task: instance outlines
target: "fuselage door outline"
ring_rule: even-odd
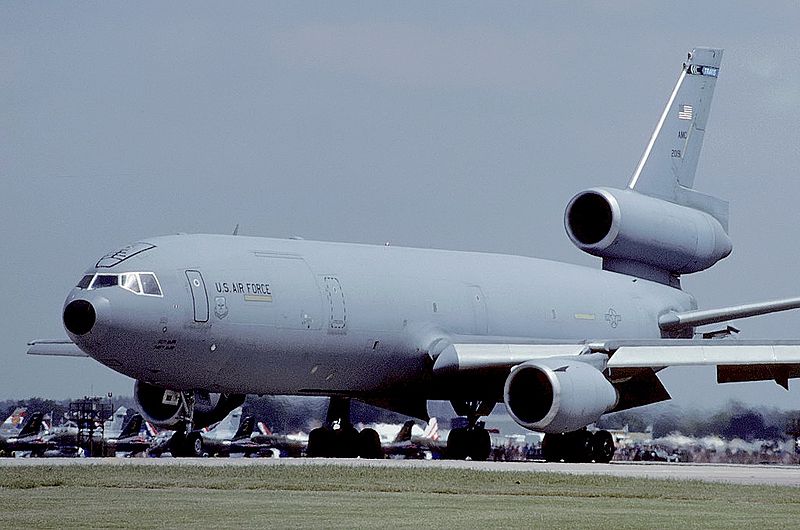
[[[209,306],[207,293],[204,281],[200,272],[196,270],[186,270],[185,272],[189,285],[192,298],[194,313],[194,321],[198,323],[206,323],[209,319]]]
[[[346,324],[347,318],[344,294],[338,278],[331,276],[324,276],[323,278],[330,311],[328,332],[341,334],[346,333]]]

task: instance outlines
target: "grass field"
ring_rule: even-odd
[[[800,488],[737,486],[696,482],[658,481],[595,476],[581,477],[547,473],[474,471],[470,470],[324,466],[238,466],[234,467],[112,466],[53,466],[0,468],[0,527],[70,528],[79,527],[109,528],[242,527],[337,527],[342,528],[365,527],[554,527],[649,528],[724,527],[796,527],[800,512]]]

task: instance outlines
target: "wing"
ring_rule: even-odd
[[[34,340],[28,343],[29,348],[26,354],[33,355],[59,356],[82,357],[88,357],[88,355],[81,350],[72,342],[63,338],[62,340]]]
[[[657,339],[653,340],[620,340],[565,344],[511,344],[453,343],[444,348],[436,359],[433,369],[435,374],[441,375],[510,368],[528,361],[550,358],[572,358],[589,362],[597,367],[598,353],[605,357],[605,364],[600,368],[609,370],[659,369],[671,366],[717,366],[719,382],[774,380],[786,388],[789,378],[800,377],[800,341],[758,341],[706,339],[700,340],[676,339]]]

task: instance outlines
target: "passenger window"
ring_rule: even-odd
[[[129,274],[124,274],[120,275],[120,285],[125,289],[140,295],[141,290],[137,276],[134,272]]]
[[[98,274],[95,279],[91,286],[92,289],[96,289],[118,285],[118,275],[110,275]]]
[[[92,279],[93,279],[94,275],[85,275],[79,282],[76,287],[82,289],[87,289],[91,283]]]
[[[140,273],[140,278],[142,286],[143,293],[149,295],[154,295],[161,296],[162,294],[159,286],[154,274],[148,273]]]

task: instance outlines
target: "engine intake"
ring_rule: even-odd
[[[160,427],[174,427],[184,419],[183,402],[179,399],[180,392],[167,389],[141,381],[136,381],[134,389],[134,397],[144,419]],[[243,403],[246,396],[241,394],[220,394],[196,390],[193,394],[193,429],[205,427],[223,419],[229,412]]]
[[[675,274],[691,273],[707,269],[731,253],[732,243],[725,230],[718,220],[706,212],[628,190],[619,190],[607,188],[594,188],[577,194],[569,203],[565,212],[565,228],[572,242],[583,251],[606,259],[631,261],[641,263]]]
[[[545,359],[534,361],[529,361],[514,368],[506,379],[504,390],[504,402],[511,417],[519,424],[528,429],[546,433],[560,433],[574,431],[597,421],[601,415],[613,409],[616,405],[618,398],[616,390],[600,371],[585,362],[567,359]]]

